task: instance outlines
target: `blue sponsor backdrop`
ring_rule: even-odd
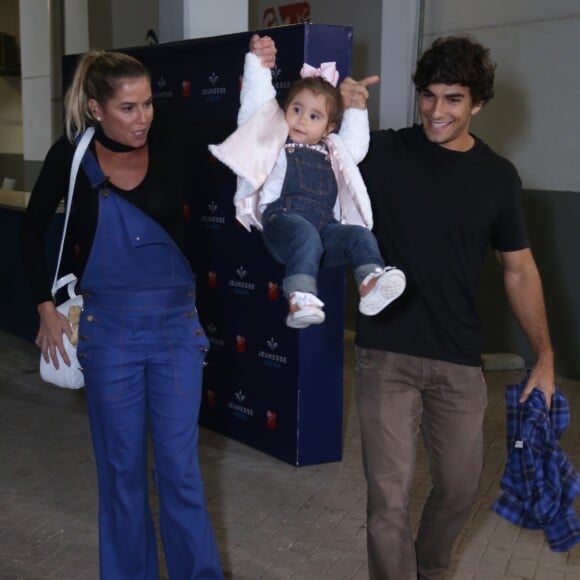
[[[320,296],[326,305],[327,320],[324,324],[299,331],[285,327],[287,302],[281,291],[283,268],[270,258],[257,231],[248,232],[235,221],[232,199],[236,186],[235,176],[209,154],[205,145],[221,141],[235,128],[239,102],[240,81],[252,31],[231,35],[126,49],[144,63],[151,72],[157,121],[181,121],[191,126],[192,139],[200,146],[192,163],[192,176],[184,213],[189,239],[189,258],[197,274],[199,313],[211,344],[204,380],[204,394],[199,423],[297,466],[341,460],[342,451],[344,283],[345,272],[343,268],[322,271],[319,280]],[[271,35],[278,47],[277,68],[272,72],[278,98],[283,99],[292,81],[296,79],[304,61],[316,67],[324,61],[335,61],[342,78],[351,74],[352,27],[301,24],[255,32]],[[65,85],[73,69],[76,57],[65,57]]]

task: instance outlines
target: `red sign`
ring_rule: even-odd
[[[299,2],[295,3],[272,7],[264,9],[263,20],[263,26],[267,28],[291,24],[297,24],[306,22],[310,22],[310,7],[308,2]]]
[[[246,339],[245,337],[241,335],[237,335],[236,338],[236,351],[240,353],[244,353],[246,350]]]
[[[277,428],[277,414],[271,410],[267,410],[266,415],[266,427],[271,430],[276,430]]]
[[[268,282],[268,289],[267,296],[269,300],[277,300],[278,298],[278,284],[275,282],[270,282],[272,281]]]
[[[209,271],[208,274],[208,287],[211,288],[217,288],[217,273],[214,271]]]
[[[208,389],[207,392],[207,403],[208,407],[212,408],[216,408],[217,404],[217,397],[215,391]]]

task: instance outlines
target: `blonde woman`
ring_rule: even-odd
[[[88,410],[99,484],[100,575],[104,580],[159,579],[155,531],[148,500],[147,437],[150,432],[155,459],[160,506],[160,528],[170,579],[223,579],[214,537],[204,500],[197,448],[202,371],[208,343],[196,313],[194,276],[183,252],[183,195],[191,159],[174,127],[156,125],[149,73],[139,61],[122,53],[92,51],[81,57],[66,102],[66,134],[51,147],[31,195],[23,225],[22,245],[24,261],[38,306],[40,326],[36,341],[44,356],[55,359],[57,349],[67,364],[61,338],[70,332],[67,320],[58,313],[51,298],[49,273],[44,259],[43,236],[66,187],[76,140],[89,125],[95,127],[95,137],[86,154],[76,184],[71,222],[78,233],[81,288],[85,306],[80,320],[78,355],[84,370]],[[273,66],[275,51],[270,40],[265,38],[257,49]]]

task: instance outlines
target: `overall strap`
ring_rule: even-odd
[[[107,179],[102,170],[92,150],[88,149],[82,160],[82,166],[85,173],[89,180],[92,188],[97,188],[108,180]]]

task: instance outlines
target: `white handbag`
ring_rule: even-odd
[[[43,380],[62,388],[79,389],[84,386],[84,375],[77,356],[78,326],[83,305],[83,296],[76,293],[77,278],[72,272],[60,278],[58,276],[63,251],[77,173],[86,150],[94,134],[94,127],[88,127],[76,147],[71,168],[64,224],[56,270],[51,292],[54,299],[61,288],[67,287],[68,299],[57,307],[58,311],[68,318],[71,325],[72,333],[70,341],[67,335],[63,333],[63,345],[71,364],[67,367],[57,349],[57,354],[59,365],[57,370],[51,358],[47,363],[41,353],[40,358],[40,375]]]

